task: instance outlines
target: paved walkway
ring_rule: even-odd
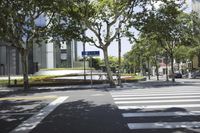
[[[80,74],[78,75],[83,74],[84,74],[84,70],[40,70],[40,71],[35,73],[34,75],[65,75]],[[92,70],[93,75],[94,74],[98,74],[103,72],[102,71],[94,70]],[[91,70],[86,70],[86,72],[85,70],[86,74],[90,74],[91,72]]]

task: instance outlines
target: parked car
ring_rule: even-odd
[[[182,78],[182,74],[180,73],[175,73],[175,78]]]
[[[197,79],[195,78],[200,78],[200,70],[198,70],[191,73],[191,78]]]
[[[177,78],[182,78],[182,74],[180,73],[174,73],[174,77]],[[172,78],[172,74],[171,75],[170,73],[169,78]]]

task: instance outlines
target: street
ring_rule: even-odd
[[[7,133],[9,132],[14,133],[45,133],[43,132],[52,133],[121,133],[200,133],[200,80],[184,79],[177,79],[178,82],[175,84],[163,82],[149,81],[137,83],[125,83],[123,88],[91,88],[64,90],[45,91],[25,93],[20,93],[9,95],[0,98],[0,133]]]

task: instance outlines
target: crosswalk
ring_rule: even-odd
[[[192,129],[196,131],[196,132],[200,132],[200,87],[193,88],[181,87],[169,87],[167,88],[155,88],[135,89],[112,91],[110,92],[113,99],[115,103],[120,111],[122,116],[125,120],[128,128],[131,130],[157,130],[180,129]]]

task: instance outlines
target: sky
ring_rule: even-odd
[[[121,54],[122,56],[129,51],[130,51],[133,45],[134,44],[131,44],[128,40],[128,38],[122,38],[121,41],[122,46],[121,49],[122,50]],[[115,39],[111,44],[108,49],[108,52],[109,56],[114,56],[118,57],[118,43]],[[94,46],[92,46],[86,43],[86,51],[100,51],[100,58],[103,58],[103,54],[102,50],[97,48]],[[184,11],[186,12],[190,12],[191,10],[191,0],[187,0],[187,4],[188,6],[186,10]],[[79,46],[78,52],[79,50],[78,56],[82,57],[81,56],[81,53],[83,50],[82,44],[80,48]],[[134,30],[135,34],[138,34],[138,31]],[[158,6],[160,5],[156,4],[157,7],[160,7]],[[92,33],[88,33],[86,34],[90,34]]]

